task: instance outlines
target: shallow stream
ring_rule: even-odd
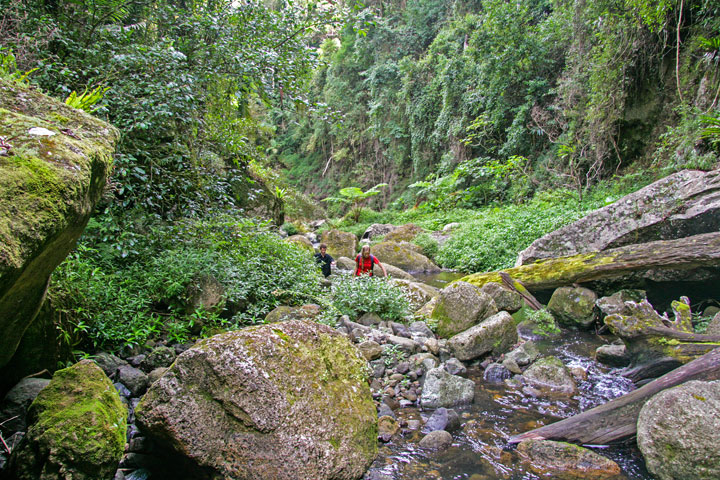
[[[633,384],[613,370],[593,361],[595,348],[611,340],[586,332],[564,331],[555,338],[536,342],[542,354],[558,356],[569,368],[579,367],[587,373],[587,378],[579,382],[579,394],[575,396],[545,396],[528,387],[488,383],[483,380],[482,370],[477,367],[468,369],[468,376],[476,383],[475,400],[471,405],[454,409],[461,415],[462,427],[453,433],[453,445],[442,453],[424,452],[417,444],[423,435],[420,431],[406,428],[390,442],[380,446],[380,454],[364,478],[368,480],[453,480],[457,479],[482,480],[501,479],[505,480],[540,479],[521,462],[513,447],[506,441],[510,437],[573,415],[604,403],[634,389]],[[628,445],[609,447],[592,447],[595,452],[608,457],[618,463],[627,479],[644,480],[653,478],[646,470],[641,456],[634,443]],[[429,417],[433,411],[422,411],[416,407],[397,410],[398,420],[402,423]]]

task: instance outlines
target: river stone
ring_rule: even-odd
[[[555,357],[549,356],[536,361],[523,372],[523,376],[527,382],[539,387],[550,389],[557,392],[568,394],[577,394],[577,385],[571,373],[561,360]]]
[[[469,361],[478,358],[487,353],[491,352],[495,355],[499,355],[505,352],[519,340],[512,316],[506,312],[500,312],[476,325],[450,338],[446,344],[455,357],[462,361]]]
[[[384,241],[403,242],[409,242],[413,240],[417,235],[424,230],[419,226],[414,224],[404,224],[404,225],[396,227],[392,231],[387,233],[384,238]]]
[[[444,363],[444,368],[450,373],[454,375],[463,376],[467,375],[467,368],[456,358],[451,358]]]
[[[283,240],[285,241],[283,242],[292,243],[311,253],[315,253],[315,249],[312,243],[305,235],[297,234],[298,235],[293,235]]]
[[[332,230],[327,230],[322,233],[322,242],[327,244],[327,253],[334,258],[346,257],[352,260],[353,265],[350,269],[354,269],[354,260],[357,254],[358,246],[357,237],[352,233],[339,231],[339,230],[334,229]]]
[[[105,187],[112,165],[112,158],[119,135],[118,130],[95,117],[42,94],[39,90],[22,83],[0,79],[0,104],[3,108],[0,118],[0,131],[13,147],[0,163],[0,367],[6,365],[13,355],[25,331],[32,322],[42,304],[51,272],[60,264],[74,247]],[[28,134],[31,127],[47,128],[56,134],[51,137],[39,137]],[[60,133],[60,127],[82,134],[78,138]],[[61,116],[63,120],[62,125],[56,120]]]
[[[448,432],[444,430],[436,430],[429,433],[419,441],[419,445],[420,447],[431,450],[443,450],[452,445],[452,435]]]
[[[395,266],[409,273],[438,271],[441,269],[425,256],[418,252],[409,244],[388,241],[384,241],[372,247],[371,253],[382,263],[386,262]]]
[[[505,355],[505,360],[511,360],[520,367],[529,365],[540,357],[540,353],[536,345],[533,341],[526,341],[520,346]]]
[[[380,358],[384,350],[382,346],[376,342],[371,340],[367,340],[358,344],[358,348],[362,353],[365,358],[369,361],[372,361]]]
[[[557,321],[564,325],[575,326],[586,328],[590,327],[595,322],[596,318],[595,304],[597,300],[597,295],[591,290],[581,287],[562,287],[555,290],[547,306],[548,311],[550,311]]]
[[[470,328],[497,313],[498,310],[492,298],[477,287],[467,282],[458,281],[441,290],[435,306],[430,317],[438,321],[437,332],[440,337],[449,338]]]
[[[366,360],[346,338],[325,325],[299,320],[291,320],[283,323],[251,327],[202,340],[181,355],[165,375],[152,385],[136,410],[138,425],[163,446],[182,454],[192,463],[181,468],[202,471],[205,476],[243,480],[270,478],[279,480],[303,478],[322,479],[359,479],[375,457],[377,446],[377,418],[369,387],[365,380]]]
[[[411,302],[411,306],[418,307],[424,305],[440,294],[440,290],[438,288],[419,282],[400,279],[392,279],[393,283],[401,288],[405,291],[406,295]]]
[[[531,470],[542,478],[550,478],[560,480],[575,480],[579,479],[592,480],[615,480],[621,478],[621,470],[618,464],[611,460],[588,449],[569,443],[546,440],[527,440],[520,443],[517,448],[517,452]]]
[[[382,263],[389,277],[393,277],[394,280],[404,280],[410,282],[414,282],[415,278],[410,274],[400,268],[385,262]],[[380,268],[376,273],[379,278],[384,276]]]
[[[155,347],[141,362],[139,367],[146,372],[150,372],[155,369],[161,367],[169,367],[175,360],[177,356],[173,348],[165,346]]]
[[[611,344],[607,345],[603,345],[597,348],[595,356],[597,361],[606,365],[614,367],[622,367],[626,366],[630,363],[631,359],[624,344]]]
[[[681,385],[661,391],[647,401],[640,412],[637,424],[637,443],[645,459],[648,470],[661,480],[680,479],[701,479],[720,478],[720,450],[717,446],[720,442],[720,381],[705,382],[701,381],[690,381]]]
[[[427,371],[420,401],[423,408],[428,408],[451,407],[457,405],[467,404],[471,403],[474,397],[474,390],[475,386],[474,381],[457,376],[452,375],[442,368],[434,368]]]
[[[523,307],[524,303],[523,297],[516,292],[511,290],[496,282],[489,282],[481,287],[481,291],[492,297],[498,309],[498,310],[513,313],[519,310]]]
[[[609,296],[599,298],[596,302],[596,305],[600,311],[603,317],[614,314],[619,314],[623,312],[625,308],[625,302],[631,301],[636,303],[646,299],[646,292],[643,290],[639,290],[623,289]]]
[[[116,380],[128,388],[134,397],[138,397],[144,393],[148,387],[149,381],[147,375],[141,370],[129,365],[123,365],[118,368]]]
[[[485,369],[483,374],[483,378],[486,382],[493,383],[501,383],[505,380],[510,378],[512,374],[503,364],[497,363],[489,363]]]
[[[26,377],[16,384],[7,394],[0,405],[0,422],[2,422],[2,431],[12,433],[27,430],[26,417],[27,410],[42,389],[46,387],[50,381],[49,379],[35,378]]]
[[[391,232],[397,228],[394,224],[376,224],[371,225],[366,229],[361,238],[371,240],[376,237],[384,236]]]
[[[339,270],[345,270],[354,271],[356,267],[356,263],[353,259],[346,257],[341,257],[336,259],[336,265]]]
[[[386,442],[390,441],[391,437],[397,433],[400,429],[399,425],[394,417],[395,416],[385,415],[378,418],[378,437]]]
[[[29,429],[23,441],[12,453],[9,469],[18,480],[56,479],[91,480],[113,477],[125,447],[127,422],[127,411],[121,402],[119,395],[106,375],[95,363],[89,360],[84,360],[70,367],[56,372],[51,381],[39,394],[28,410]]]
[[[575,222],[539,238],[519,254],[516,266],[531,263],[537,260],[604,250],[631,244],[644,243],[657,240],[671,240],[720,230],[720,170],[706,171],[685,170],[664,178],[605,207],[592,212]]]

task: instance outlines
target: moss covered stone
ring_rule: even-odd
[[[431,318],[437,322],[437,334],[443,338],[449,338],[466,330],[497,313],[498,311],[493,299],[475,286],[466,282],[458,281],[446,287],[441,291],[436,303],[432,309]]]
[[[180,355],[169,371],[154,384],[142,400],[137,410],[138,421],[144,431],[187,461],[185,468],[220,478],[248,479],[271,478],[280,480],[301,478],[324,479],[359,479],[375,456],[377,445],[377,422],[376,413],[366,378],[366,360],[349,341],[329,327],[301,320],[290,321],[250,328],[217,336],[200,342],[196,346]]]
[[[41,303],[49,275],[71,250],[85,226],[95,203],[100,197],[111,168],[113,150],[118,137],[118,131],[100,120],[43,95],[27,86],[0,79],[0,131],[11,146],[7,155],[0,156],[0,367],[8,362],[25,330],[35,315]],[[53,135],[34,135],[33,127],[44,128]]]
[[[424,255],[415,250],[417,246],[403,242],[384,241],[374,246],[371,251],[378,259],[382,263],[389,263],[407,272],[429,272],[441,270],[440,268]]]
[[[101,369],[93,361],[85,360],[73,366],[56,372],[49,385],[41,391],[28,410],[29,429],[21,445],[13,452],[10,463],[10,471],[20,480],[56,479],[89,480],[112,478],[124,450],[126,434],[127,411],[113,385]]]

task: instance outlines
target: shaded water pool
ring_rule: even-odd
[[[477,367],[468,369],[468,377],[476,382],[475,399],[471,405],[454,409],[461,415],[462,425],[453,435],[453,446],[442,452],[426,452],[417,445],[423,434],[418,430],[407,427],[420,423],[412,420],[426,419],[433,413],[415,408],[405,408],[396,412],[399,422],[406,425],[400,434],[387,444],[381,444],[378,457],[366,475],[365,480],[453,480],[457,479],[482,480],[511,480],[549,478],[536,476],[521,460],[507,440],[511,436],[560,420],[604,403],[634,389],[634,385],[615,371],[592,360],[595,349],[609,340],[586,332],[565,331],[553,339],[536,342],[543,355],[556,355],[570,368],[578,367],[586,372],[587,378],[578,382],[579,394],[574,396],[549,396],[526,386],[507,384],[493,384],[484,382],[481,369]],[[648,480],[653,478],[646,470],[641,456],[634,443],[627,445],[608,447],[592,447],[595,452],[610,458],[619,464],[625,478],[633,480]]]

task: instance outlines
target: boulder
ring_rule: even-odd
[[[539,387],[566,394],[577,394],[577,386],[573,376],[561,360],[555,357],[549,356],[536,361],[523,372],[523,376],[527,382]]]
[[[104,189],[112,164],[112,157],[119,134],[115,128],[97,118],[48,97],[24,84],[0,79],[0,104],[3,108],[0,118],[0,131],[12,146],[0,162],[0,366],[7,364],[42,304],[50,274],[74,247]],[[34,126],[44,129],[43,135],[36,135]],[[77,132],[71,135],[63,132]]]
[[[600,298],[596,301],[596,305],[600,311],[600,313],[603,318],[608,315],[617,314],[623,312],[626,301],[640,302],[647,299],[646,292],[642,290],[637,290],[623,289],[609,296]]]
[[[501,284],[495,282],[491,282],[482,286],[481,291],[489,295],[494,301],[499,311],[506,311],[510,313],[513,313],[520,310],[524,306],[524,301],[521,295],[514,291],[508,289]]]
[[[336,259],[336,265],[338,269],[343,270],[347,270],[354,271],[356,267],[356,263],[354,258],[340,257]]]
[[[462,361],[469,361],[491,352],[495,355],[504,353],[519,340],[512,316],[506,312],[499,312],[467,330],[452,337],[448,341],[447,346],[456,358]]]
[[[265,323],[273,323],[280,322],[292,319],[313,319],[320,314],[320,306],[313,304],[308,304],[296,307],[284,306],[278,306],[266,315],[265,319]]]
[[[372,247],[371,253],[376,256],[381,263],[388,263],[410,273],[439,271],[441,269],[425,256],[414,250],[409,244],[387,241],[385,241]]]
[[[471,403],[474,398],[474,390],[475,386],[474,381],[457,376],[452,375],[442,368],[434,368],[427,371],[425,381],[420,399],[421,406],[424,408],[432,408],[449,407]]]
[[[334,229],[332,230],[327,230],[322,233],[322,242],[328,245],[327,253],[334,258],[346,257],[352,260],[353,265],[350,269],[354,269],[354,260],[356,256],[358,248],[358,244],[357,237],[352,233],[339,231],[339,230]]]
[[[701,479],[720,478],[720,449],[716,448],[720,440],[720,381],[705,382],[701,381],[690,381],[681,385],[661,391],[647,401],[640,412],[637,423],[637,443],[642,453],[649,471],[661,480],[682,479]]]
[[[444,430],[436,430],[429,433],[419,441],[419,447],[431,450],[442,450],[448,448],[452,443],[452,435],[448,432]]]
[[[376,412],[365,376],[367,361],[344,336],[327,326],[302,320],[291,320],[285,322],[248,328],[205,339],[180,355],[168,372],[151,386],[136,410],[137,422],[143,432],[152,437],[164,448],[172,450],[181,456],[174,464],[187,476],[189,472],[204,472],[198,477],[234,478],[240,480],[271,478],[279,480],[300,478],[325,479],[356,479],[361,477],[375,456],[377,445],[377,421]]]
[[[399,268],[387,263],[382,262],[388,275],[396,279],[401,279],[405,281],[414,282],[415,278],[410,274]],[[382,277],[382,269],[377,274],[377,276]]]
[[[543,478],[550,478],[560,480],[575,480],[579,479],[592,480],[613,480],[624,478],[618,464],[611,460],[588,449],[569,443],[546,440],[525,440],[518,445],[517,453],[531,471]]]
[[[35,480],[41,478],[58,478],[78,480],[91,480],[113,477],[125,447],[127,422],[127,411],[113,385],[101,369],[92,361],[84,360],[70,367],[56,372],[48,386],[41,391],[28,410],[29,429],[22,443],[12,452],[9,469],[18,480]]]
[[[295,244],[306,250],[311,253],[315,252],[312,242],[304,235],[297,234],[299,235],[293,235],[284,240],[286,242]]]
[[[559,323],[570,326],[575,326],[583,328],[587,328],[594,324],[597,317],[595,309],[595,304],[597,300],[597,296],[593,291],[586,288],[578,287],[562,287],[555,290],[547,306],[548,311],[552,314]]]
[[[42,389],[46,387],[50,381],[49,379],[35,378],[24,378],[9,391],[0,405],[0,419],[2,432],[13,434],[15,432],[27,430],[26,416],[27,410]]]
[[[384,241],[403,242],[409,242],[413,240],[417,235],[423,231],[423,229],[417,225],[413,224],[406,224],[395,228],[390,232],[385,235]]]
[[[420,282],[397,279],[392,279],[394,284],[403,288],[412,305],[419,307],[424,305],[435,297],[439,296],[440,292],[438,288]]]
[[[140,368],[144,371],[148,373],[157,368],[164,367],[169,367],[176,359],[177,355],[174,349],[166,346],[160,346],[153,349],[140,363]]]
[[[597,348],[595,356],[597,361],[606,365],[614,367],[625,367],[630,363],[631,359],[624,344],[610,344],[608,345],[603,345]]]
[[[377,223],[369,226],[363,234],[361,238],[371,240],[376,237],[384,236],[393,231],[397,227],[392,224],[377,224]]]
[[[432,311],[431,318],[438,320],[437,332],[440,337],[448,338],[466,330],[498,312],[496,305],[490,296],[484,293],[480,289],[466,282],[458,281],[441,290],[436,304]]]
[[[519,254],[516,265],[528,264],[540,259],[553,258],[603,250],[629,245],[659,240],[671,240],[720,230],[720,194],[720,169],[708,172],[686,170],[671,175],[620,199],[614,203],[593,212],[573,223],[539,238]]]
[[[222,310],[225,305],[225,288],[214,276],[206,274],[199,274],[194,277],[186,287],[185,295],[187,312],[191,314],[199,309],[209,312],[218,313]],[[198,333],[203,325],[194,325]]]
[[[709,335],[720,335],[720,313],[717,313],[708,324],[707,328],[705,333]]]

